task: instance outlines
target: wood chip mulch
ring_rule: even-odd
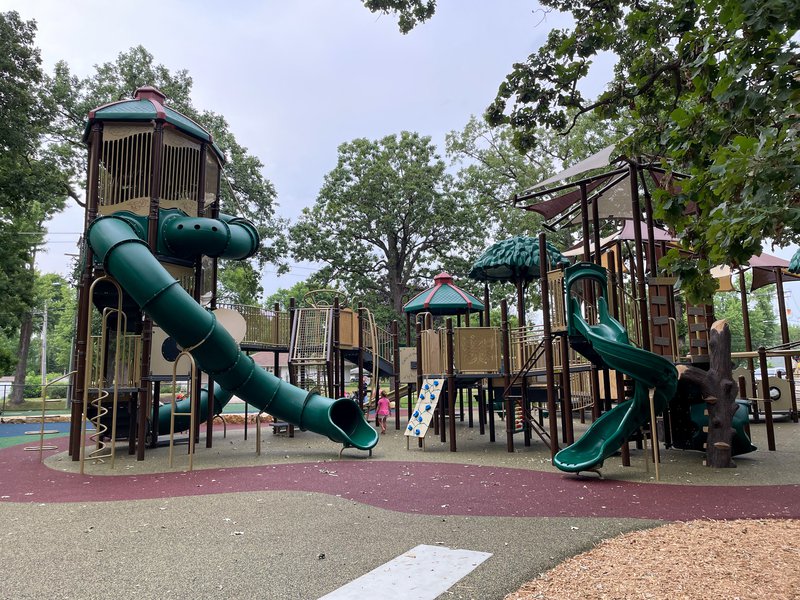
[[[634,532],[601,542],[594,549],[569,559],[507,596],[504,600],[608,600],[635,599],[706,600],[710,598],[729,600],[760,599],[779,600],[800,598],[800,520],[764,520],[696,521],[669,524],[653,529]]]

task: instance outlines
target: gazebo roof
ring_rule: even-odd
[[[223,153],[214,142],[210,133],[200,125],[185,115],[165,105],[166,95],[149,85],[136,89],[134,98],[105,104],[90,111],[84,132],[84,142],[87,138],[92,124],[96,121],[150,122],[159,119],[172,125],[179,130],[193,137],[209,143],[221,161],[225,161]]]
[[[403,308],[404,312],[409,313],[429,312],[436,315],[452,315],[463,314],[467,312],[478,312],[484,310],[484,304],[469,293],[456,286],[453,282],[453,277],[446,272],[442,272],[434,278],[435,285],[412,298]]]

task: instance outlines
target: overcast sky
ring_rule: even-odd
[[[264,163],[264,174],[278,189],[278,214],[295,220],[301,208],[313,204],[325,174],[335,166],[338,144],[360,137],[375,139],[407,129],[431,136],[443,155],[445,133],[463,128],[471,114],[481,115],[515,61],[521,61],[540,46],[551,29],[570,25],[567,16],[543,13],[532,0],[438,0],[435,18],[406,35],[399,34],[394,16],[375,15],[363,7],[360,0],[254,0],[226,2],[166,0],[156,3],[79,0],[0,0],[0,10],[17,10],[23,18],[37,20],[37,42],[47,72],[57,60],[65,60],[79,77],[92,74],[94,65],[113,60],[120,53],[140,43],[171,70],[187,69],[194,80],[193,100],[196,107],[224,114],[239,142]],[[82,224],[82,209],[74,205],[51,223],[47,247],[38,260],[40,271],[66,273]],[[292,285],[310,274],[309,266],[295,265],[291,274],[278,278],[268,271],[262,277],[266,294]],[[609,76],[609,60],[593,68],[597,88],[584,91],[596,94]]]
[[[76,75],[89,76],[97,64],[113,60],[120,53],[140,43],[171,70],[187,69],[194,80],[193,100],[196,107],[223,113],[240,143],[265,164],[264,174],[278,189],[278,214],[295,220],[301,208],[313,204],[324,177],[336,164],[338,144],[360,137],[375,139],[407,129],[431,136],[443,154],[445,133],[464,127],[470,115],[482,113],[511,67],[540,45],[551,28],[568,24],[567,18],[556,14],[544,15],[531,0],[439,0],[435,18],[406,35],[399,34],[394,16],[374,15],[357,0],[281,0],[236,2],[166,1],[154,4],[80,0],[0,0],[2,10],[17,10],[23,18],[38,21],[37,43],[47,72],[59,60],[65,60]],[[81,226],[82,212],[76,205],[51,222],[49,242],[38,263],[41,270],[65,273]],[[266,294],[308,277],[309,267],[297,266],[292,273],[277,279],[268,271],[263,278]]]

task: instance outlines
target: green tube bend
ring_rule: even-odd
[[[257,366],[251,357],[240,351],[238,345],[223,327],[218,324],[214,315],[200,306],[160,264],[137,234],[136,228],[126,218],[112,216],[99,218],[90,225],[88,232],[89,244],[107,270],[134,299],[143,311],[183,348],[189,348],[199,368],[213,376],[215,381],[225,392],[221,397],[227,401],[234,394],[278,419],[325,436],[336,442],[366,450],[375,446],[379,439],[378,433],[365,419],[358,405],[349,399],[332,399],[292,386]],[[168,415],[172,407],[167,404],[165,411]]]

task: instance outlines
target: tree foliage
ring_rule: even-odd
[[[0,362],[6,371],[12,362],[17,364],[15,383],[22,384],[32,323],[32,308],[35,302],[35,278],[34,265],[36,252],[43,239],[45,221],[63,208],[66,198],[68,178],[61,168],[58,151],[49,141],[55,106],[51,99],[47,80],[42,72],[39,52],[34,44],[36,28],[34,22],[24,22],[16,12],[0,13],[0,138],[0,243],[4,249],[0,256],[0,291],[3,301],[0,311]],[[13,396],[12,402],[22,401],[21,386],[16,386],[20,393]]]
[[[357,139],[339,146],[337,165],[326,177],[314,206],[304,210],[289,234],[294,258],[324,263],[321,273],[332,287],[343,287],[351,298],[362,299],[371,305],[388,304],[397,315],[409,295],[422,287],[440,269],[451,269],[455,274],[464,273],[480,248],[484,220],[479,211],[456,193],[444,162],[437,154],[429,138],[415,133],[404,132],[377,140]]]
[[[800,85],[797,31],[800,26],[800,4],[792,0],[655,0],[628,2],[605,0],[541,0],[542,7],[571,14],[575,26],[551,31],[545,43],[523,62],[517,63],[501,85],[486,115],[490,125],[506,124],[513,128],[516,146],[528,150],[541,144],[540,128],[568,132],[585,114],[593,113],[611,121],[631,118],[636,126],[620,149],[629,156],[650,155],[661,156],[665,166],[689,174],[676,195],[661,193],[654,196],[655,214],[675,228],[684,246],[704,257],[700,274],[695,264],[679,263],[677,253],[671,254],[666,264],[685,279],[683,288],[693,299],[708,298],[711,288],[706,268],[711,264],[740,265],[759,252],[767,237],[779,245],[800,242],[800,172],[797,168]],[[593,59],[608,52],[617,58],[604,90],[597,98],[585,98],[580,86],[589,76]],[[417,8],[421,2],[383,2],[402,15]]]
[[[363,0],[363,5],[373,12],[379,12],[383,14],[398,13],[398,26],[401,32],[406,34],[417,25],[422,23],[429,19],[434,14],[436,5],[436,0]]]
[[[540,145],[523,152],[513,144],[513,129],[504,125],[493,127],[473,116],[462,130],[450,132],[446,139],[447,154],[458,169],[455,185],[470,205],[481,206],[485,219],[484,247],[488,247],[493,242],[517,235],[536,237],[543,229],[543,217],[537,213],[513,208],[513,198],[554,173],[559,166],[568,166],[585,158],[619,138],[619,131],[592,117],[584,118],[569,135],[559,136],[543,130]],[[496,306],[501,298],[510,298],[510,305],[517,305],[514,285],[494,283],[490,288],[491,303]],[[575,238],[568,228],[561,228],[558,232],[547,231],[548,239],[562,251],[571,246]],[[539,300],[538,292],[531,295],[530,308],[537,308]]]
[[[768,348],[780,343],[780,330],[777,316],[774,307],[775,293],[768,288],[763,288],[748,295],[748,309],[752,346],[753,350],[763,346]],[[714,294],[714,309],[716,318],[726,320],[730,328],[733,353],[746,351],[745,344],[742,305],[739,292]],[[748,281],[751,276],[747,273]]]

